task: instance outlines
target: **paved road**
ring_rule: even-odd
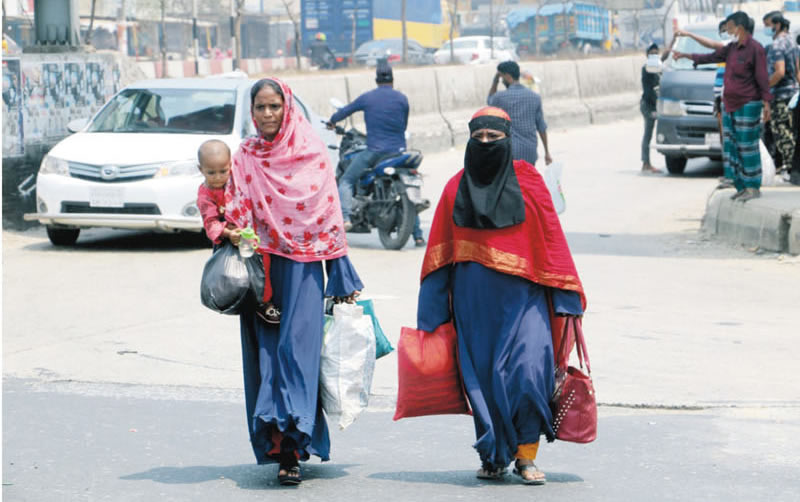
[[[559,443],[542,450],[539,463],[555,482],[536,494],[548,498],[568,494],[603,500],[622,497],[685,500],[693,492],[703,499],[756,499],[800,489],[789,473],[799,468],[800,380],[796,372],[800,259],[770,254],[758,254],[709,242],[696,232],[719,167],[705,161],[692,161],[686,177],[638,176],[638,121],[549,133],[554,157],[564,163],[568,210],[561,218],[590,302],[585,322],[599,399],[601,407],[601,439],[587,447]],[[87,231],[73,249],[52,248],[41,230],[3,233],[4,484],[7,500],[251,499],[272,486],[270,469],[253,466],[242,420],[240,353],[236,319],[206,311],[197,300],[200,270],[210,251],[187,237],[104,231]],[[490,495],[492,487],[472,480],[475,465],[469,419],[446,417],[389,424],[396,385],[396,356],[390,355],[377,363],[371,408],[351,430],[334,434],[334,463],[312,468],[314,475],[329,479],[337,492],[411,500],[427,495],[444,500]],[[381,250],[376,235],[351,237],[351,253],[388,335],[395,342],[401,326],[415,323],[418,276],[424,251],[409,246],[399,253]],[[427,195],[435,202],[445,182],[459,167],[464,149],[427,156],[423,164]],[[327,482],[304,485],[297,499],[326,496]],[[423,214],[423,228],[429,227],[432,210]]]

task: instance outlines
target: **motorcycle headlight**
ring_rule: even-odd
[[[657,102],[657,112],[659,115],[670,116],[680,116],[685,115],[685,112],[680,101],[676,100],[659,98]]]
[[[156,175],[156,177],[179,176],[194,176],[192,175],[200,176],[202,175],[199,170],[198,165],[196,160],[185,160],[183,161],[179,161],[164,163]]]
[[[66,160],[54,157],[46,154],[41,163],[39,171],[40,174],[56,174],[65,176],[69,176],[69,171],[68,164]]]

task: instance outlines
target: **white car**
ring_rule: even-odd
[[[508,37],[493,37],[494,51],[492,51],[492,39],[488,36],[467,36],[453,39],[453,49],[454,63],[463,64],[477,64],[495,61],[501,62],[511,60],[515,61],[519,59],[513,44]],[[434,53],[434,61],[438,64],[450,64],[450,41],[448,41]]]
[[[37,179],[37,213],[24,215],[27,220],[37,220],[46,226],[49,239],[54,245],[70,245],[76,242],[81,228],[100,227],[165,231],[202,231],[202,220],[196,205],[197,189],[204,180],[197,167],[197,149],[206,140],[215,138],[225,141],[234,153],[243,138],[256,134],[250,113],[250,89],[254,81],[243,78],[213,78],[209,79],[167,79],[143,81],[127,87],[114,96],[90,121],[83,120],[71,122],[68,129],[76,132],[55,145],[42,160]],[[322,120],[297,99],[306,116],[327,144],[336,144],[335,134],[322,126]]]

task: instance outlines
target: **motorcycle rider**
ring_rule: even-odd
[[[310,46],[310,55],[312,64],[321,68],[333,69],[335,65],[336,57],[329,47],[326,40],[326,35],[320,32],[315,35],[315,39]]]
[[[357,154],[339,180],[339,192],[344,220],[344,227],[347,232],[353,228],[350,219],[352,204],[353,188],[362,175],[377,164],[381,159],[389,155],[405,151],[406,147],[405,133],[408,122],[409,108],[407,97],[402,93],[393,89],[393,70],[386,60],[382,58],[376,68],[376,80],[377,88],[360,95],[356,100],[334,113],[329,120],[328,127],[332,129],[336,123],[359,111],[363,111],[367,132],[367,149]],[[419,247],[425,245],[417,214],[413,234],[415,245]]]

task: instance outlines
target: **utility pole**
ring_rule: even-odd
[[[165,26],[166,0],[160,0],[161,14],[161,37],[160,41],[161,47],[162,73],[162,78],[166,78],[168,74],[167,67],[167,46]]]
[[[127,41],[126,7],[126,0],[120,0],[120,8],[118,13],[117,24],[118,51],[124,54],[128,54]]]
[[[194,61],[195,75],[199,75],[199,44],[198,37],[197,14],[197,0],[192,0],[192,21],[193,43]]]
[[[233,63],[233,70],[236,70],[238,67],[238,60],[236,30],[237,2],[237,0],[231,0],[230,32],[231,34],[231,47]]]
[[[490,36],[490,58],[494,60],[494,45],[493,41],[494,37],[494,19],[493,8],[494,0],[490,0],[489,5],[489,14]]]
[[[93,27],[95,16],[96,0],[92,0],[91,5],[91,11],[89,28],[88,28],[86,40],[86,45],[91,44],[91,39]]]
[[[407,65],[408,59],[408,46],[407,29],[406,14],[407,0],[402,0],[401,8],[402,32],[402,62]]]

